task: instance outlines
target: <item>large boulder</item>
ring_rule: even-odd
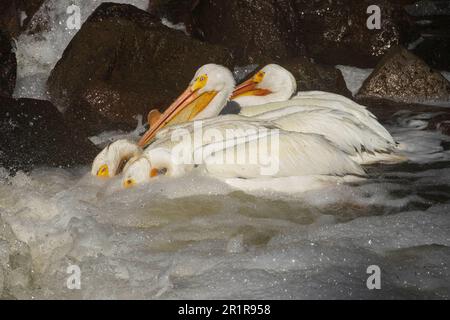
[[[349,97],[353,96],[347,87],[341,71],[332,66],[318,64],[311,61],[311,59],[304,57],[301,57],[290,60],[282,65],[291,72],[292,72],[297,81],[297,89],[300,91],[309,91],[314,90],[330,92],[340,94]]]
[[[17,65],[15,53],[13,51],[12,42],[11,38],[0,30],[0,96],[11,96],[13,92],[15,87],[16,77],[16,73]]]
[[[270,0],[201,0],[193,12],[195,35],[208,42],[225,46],[233,50],[234,54],[241,64],[261,61],[261,56],[266,56],[275,61],[280,61],[286,58],[298,56],[304,49],[299,37],[301,31],[298,22],[298,11],[291,0],[282,1]]]
[[[197,5],[199,4],[200,0],[150,0],[148,11],[152,14],[157,16],[168,21],[174,25],[178,25],[182,24],[186,27],[186,32],[192,33],[192,12]]]
[[[72,131],[64,121],[61,114],[50,102],[30,99],[16,99],[0,97],[0,166],[12,171],[23,170],[30,170],[37,166],[66,167],[89,164],[98,152],[97,148],[91,143],[83,133]]]
[[[398,44],[405,44],[415,37],[415,29],[411,28],[412,20],[404,9],[405,5],[415,2],[414,0],[401,0],[397,1],[385,0],[314,0],[230,0],[226,1],[216,0],[201,0],[192,12],[194,35],[209,42],[226,46],[232,50],[241,63],[254,63],[262,56],[267,56],[273,61],[284,62],[288,58],[304,55],[311,57],[321,63],[333,65],[344,64],[362,67],[374,67],[388,49]],[[372,29],[367,28],[367,21],[370,15],[366,11],[370,5],[378,5],[381,11],[381,29]]]
[[[450,83],[438,72],[433,70],[421,59],[402,47],[399,46],[392,49],[380,62],[372,73],[364,82],[357,95],[358,98],[381,98],[393,100],[399,102],[412,103],[416,102],[447,101],[450,99]]]
[[[300,15],[299,21],[300,25],[298,30],[301,34],[301,38],[306,48],[306,54],[320,62],[334,65],[341,64],[363,67],[374,67],[384,54],[393,46],[408,42],[410,38],[410,18],[404,10],[404,5],[415,1],[411,0],[392,1],[388,0],[362,0],[358,1],[350,0],[293,0]],[[369,29],[366,24],[369,17],[367,10],[370,5],[377,5],[381,10],[381,29]]]
[[[231,53],[223,47],[211,45],[189,38],[182,32],[171,29],[161,24],[160,19],[131,5],[104,3],[95,10],[72,40],[52,72],[48,81],[48,88],[52,101],[61,108],[66,110],[66,115],[77,115],[73,118],[83,125],[95,118],[113,125],[136,126],[135,115],[146,115],[150,109],[157,107],[163,110],[184,90],[197,69],[204,64],[213,62],[231,67],[234,62]],[[98,132],[105,127],[92,126],[88,128]]]

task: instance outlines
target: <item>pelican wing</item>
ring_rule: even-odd
[[[375,153],[380,152],[384,153],[392,151],[393,147],[389,142],[362,123],[358,122],[351,114],[341,111],[313,106],[293,106],[269,112],[255,116],[258,118],[270,120],[285,130],[298,132],[322,134],[342,150],[352,155],[360,154],[364,152]]]
[[[345,97],[335,94],[317,91],[315,92],[301,92],[295,97],[288,101],[279,102],[256,106],[247,107],[242,109],[240,114],[246,116],[253,116],[270,111],[279,110],[287,107],[298,106],[313,106],[331,109],[349,113],[357,119],[357,121],[363,124],[382,137],[391,144],[395,146],[395,142],[389,132],[377,121],[376,117],[363,106],[360,105]]]
[[[251,178],[266,176],[276,177],[322,175],[344,176],[349,175],[364,175],[363,169],[348,156],[323,137],[319,135],[280,131],[276,134],[272,132],[266,135],[249,137],[247,141],[235,144],[210,153],[205,160],[205,170],[209,175],[228,178],[232,177]]]

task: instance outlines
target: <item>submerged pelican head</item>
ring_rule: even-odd
[[[286,101],[286,100],[290,99],[297,89],[296,81],[291,72],[276,64],[271,64],[266,66],[248,80],[244,82],[236,88],[232,96],[232,100],[236,102],[242,107],[257,105],[274,102]]]
[[[94,177],[95,176],[102,178],[108,178],[113,177],[120,173],[124,168],[127,163],[131,158],[137,157],[142,154],[142,149],[135,144],[127,140],[119,140],[109,145],[100,152],[95,159],[92,166],[91,173]]]
[[[225,67],[214,64],[207,64],[200,68],[197,72],[187,88],[180,96],[159,118],[151,127],[149,131],[143,136],[139,143],[142,147],[148,144],[158,131],[168,125],[176,124],[198,119],[202,119],[217,116],[226,104],[232,93],[235,86],[235,81],[231,72]]]
[[[169,149],[161,148],[156,148],[151,150],[147,150],[138,158],[129,165],[124,171],[122,182],[122,186],[125,188],[129,188],[146,183],[150,182],[151,179],[162,176],[177,177],[184,175],[188,169],[193,167],[187,165],[179,164],[173,159],[171,151]]]

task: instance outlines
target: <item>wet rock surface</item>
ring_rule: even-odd
[[[381,58],[390,48],[399,44],[406,44],[417,38],[418,31],[414,28],[414,21],[404,8],[416,1],[410,0],[393,1],[385,0],[372,1],[332,0],[287,0],[283,1],[269,0],[233,0],[229,1],[209,0],[200,0],[192,13],[194,34],[199,39],[229,47],[241,61],[253,63],[261,56],[266,56],[275,61],[285,61],[285,59],[305,55],[319,62],[331,65],[342,64],[360,67],[374,67]],[[367,25],[368,20],[373,11],[367,12],[370,5],[377,5],[380,9],[380,29],[369,29]]]
[[[196,36],[205,41],[226,46],[231,49],[241,64],[258,62],[261,56],[266,56],[275,61],[296,56],[304,52],[304,48],[299,36],[300,28],[298,18],[298,12],[292,1],[256,0],[231,0],[227,1],[215,0],[201,0],[194,10],[193,15]]]
[[[347,87],[341,71],[332,66],[324,65],[313,63],[310,59],[303,57],[291,60],[282,65],[291,72],[292,72],[297,81],[297,91],[309,91],[314,90],[330,92],[340,94],[351,98],[351,93]]]
[[[10,37],[5,33],[0,30],[0,96],[11,96],[15,88],[16,76],[17,65],[15,53],[13,52],[12,41]]]
[[[397,102],[390,100],[374,98],[361,98],[356,100],[359,104],[366,106],[381,122],[386,123],[391,121],[398,114],[402,112],[409,112],[413,114],[428,114],[428,124],[426,128],[428,130],[438,130],[447,135],[450,135],[449,127],[450,121],[450,101],[447,106],[437,106],[413,103],[407,103]]]
[[[357,95],[358,98],[380,98],[393,100],[399,102],[411,103],[433,101],[448,101],[450,98],[450,83],[443,77],[441,73],[431,69],[424,61],[402,47],[399,46],[392,49],[380,62],[370,76],[366,79]]]
[[[412,5],[406,6],[405,9],[414,19],[414,27],[417,33],[415,41],[411,43],[411,51],[423,59],[432,67],[441,70],[450,70],[450,39],[449,35],[450,25],[450,1],[420,1]]]
[[[72,40],[54,69],[48,81],[48,87],[52,101],[57,105],[65,108],[68,113],[78,113],[72,108],[89,110],[92,114],[102,118],[111,124],[123,124],[133,127],[136,123],[135,116],[140,114],[145,116],[153,108],[164,109],[186,86],[191,79],[197,68],[204,64],[213,62],[231,67],[234,62],[231,53],[223,47],[207,44],[190,38],[182,32],[170,29],[161,24],[160,19],[131,5],[104,3],[98,7],[83,25],[81,29]]]
[[[450,111],[445,110],[441,110],[436,116],[432,118],[428,125],[427,129],[433,130],[437,130],[446,135],[450,135]]]
[[[83,133],[72,131],[64,121],[61,114],[50,102],[31,99],[15,99],[0,97],[0,148],[0,165],[12,171],[23,170],[30,170],[37,166],[60,167],[70,167],[83,164],[89,164],[98,152],[97,148],[91,143]]]
[[[192,33],[193,24],[192,17],[192,13],[195,8],[200,2],[200,0],[150,0],[149,5],[148,11],[152,14],[158,16],[158,17],[167,19],[171,23],[175,25],[182,23],[186,28],[186,30],[189,34]]]
[[[333,65],[338,64],[352,65],[359,67],[373,67],[391,47],[409,41],[408,35],[410,22],[407,13],[402,9],[405,4],[413,3],[415,1],[395,1],[381,0],[377,1],[365,0],[361,1],[343,0],[321,0],[317,1],[299,0],[293,0],[300,16],[300,29],[302,40],[306,47],[306,54],[320,62]],[[374,29],[370,30],[367,26],[367,21],[370,15],[366,12],[370,5],[377,5],[381,10],[381,29]]]

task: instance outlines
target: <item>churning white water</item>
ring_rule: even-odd
[[[101,181],[90,176],[88,167],[71,170],[39,168],[29,174],[20,173],[13,177],[1,170],[0,178],[0,297],[33,298],[206,298],[450,298],[450,292],[450,149],[450,138],[434,132],[422,131],[418,124],[425,120],[401,113],[390,129],[412,162],[394,166],[382,165],[368,168],[370,179],[350,185],[337,185],[322,190],[290,195],[268,192],[254,195],[234,190],[218,180],[193,175],[177,179],[163,178],[134,190],[123,191],[118,180]],[[378,265],[382,271],[382,290],[367,290],[367,267]],[[67,268],[74,265],[81,270],[81,290],[69,290]]]
[[[66,299],[152,298],[156,299],[197,298],[211,299],[268,298],[450,298],[450,138],[436,132],[424,131],[429,115],[413,115],[407,112],[398,113],[388,128],[411,161],[400,165],[379,165],[368,168],[369,178],[365,181],[330,186],[322,190],[293,194],[281,194],[266,190],[253,193],[238,191],[215,179],[192,175],[177,179],[161,178],[148,185],[125,191],[121,189],[119,179],[101,181],[90,176],[88,166],[70,170],[39,168],[28,174],[20,172],[13,177],[0,167],[0,298],[47,298]],[[49,1],[39,14],[50,14],[51,28],[39,36],[21,36],[18,45],[19,79],[16,95],[42,97],[45,79],[72,36],[60,23],[67,4],[81,1]],[[381,290],[369,290],[366,284],[368,267],[373,265],[381,267]],[[359,69],[341,68],[353,92],[367,73]],[[123,136],[136,137],[143,126],[139,126],[133,133],[110,132],[90,139],[100,145]],[[70,290],[74,273],[66,273],[80,268],[80,290]],[[90,7],[82,1],[83,19],[100,1]],[[144,5],[145,1],[117,1]]]

